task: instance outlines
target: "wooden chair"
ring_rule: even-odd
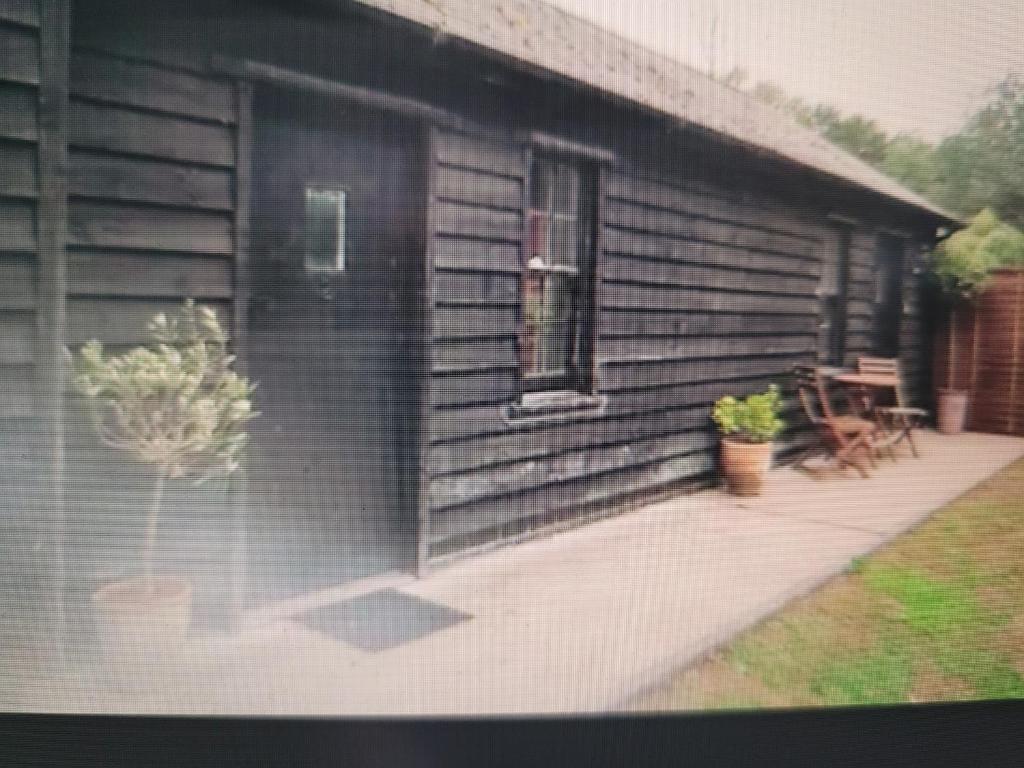
[[[817,429],[821,440],[820,448],[831,456],[837,468],[842,469],[853,466],[862,477],[870,476],[865,464],[875,467],[873,456],[875,449],[874,443],[879,428],[874,422],[857,416],[836,414],[821,371],[814,366],[796,366],[793,371],[800,401],[807,418]],[[804,456],[797,464],[799,468],[813,453]]]
[[[859,373],[893,376],[897,382],[894,395],[895,403],[891,405],[875,405],[875,416],[879,426],[886,435],[886,440],[890,446],[894,446],[905,440],[909,445],[914,458],[920,456],[914,438],[914,432],[929,415],[926,410],[907,406],[903,390],[903,383],[898,359],[862,356],[857,360],[857,368]]]

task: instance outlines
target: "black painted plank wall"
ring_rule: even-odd
[[[40,15],[37,0],[0,0],[0,471],[0,488],[5,536],[14,531],[5,525],[17,526],[21,520],[30,526],[39,502],[39,461],[45,445],[38,397],[38,369],[36,356],[39,339],[38,290],[38,240],[37,217],[39,192],[38,118],[40,69]]]
[[[500,409],[518,397],[516,348],[519,254],[526,155],[512,140],[438,131],[436,145],[434,268],[434,362],[428,457],[431,557],[442,557],[468,545],[525,534],[531,529],[635,493],[712,476],[717,440],[708,418],[711,403],[723,394],[746,394],[778,381],[786,388],[788,370],[795,364],[815,361],[820,313],[819,287],[832,210],[662,172],[637,170],[624,163],[605,172],[596,328],[596,392],[608,399],[605,410],[518,427],[507,424]],[[847,319],[847,364],[854,365],[859,354],[872,354],[877,238],[889,215],[853,210]],[[921,232],[906,237],[901,353],[910,396],[918,401],[924,330],[919,315],[919,276],[912,256],[923,244]],[[790,426],[780,443],[780,455],[796,450],[813,438],[792,399],[786,399]]]
[[[236,252],[236,91],[231,83],[179,69],[73,47],[70,71],[68,121],[67,323],[65,340],[72,348],[95,338],[116,352],[148,340],[145,326],[155,313],[175,311],[188,296],[217,310],[225,328],[232,332]],[[68,528],[68,559],[84,585],[133,571],[144,518],[137,513],[139,500],[147,498],[153,480],[148,469],[99,444],[78,396],[70,396],[67,411],[67,488],[76,508]],[[165,508],[166,528],[214,526],[226,497],[217,487],[197,490],[170,489]],[[207,532],[200,551],[212,562],[220,562],[216,549],[229,544]],[[165,532],[163,551],[170,558],[189,552],[186,543]],[[115,528],[122,533],[115,541],[104,533]]]
[[[516,535],[559,512],[707,475],[713,467],[715,441],[708,419],[708,407],[717,396],[763,388],[794,364],[814,358],[821,230],[798,213],[766,200],[751,201],[704,187],[668,184],[615,168],[606,173],[602,254],[598,254],[597,392],[608,399],[603,412],[511,428],[501,417],[501,407],[517,398],[516,344],[519,253],[525,153],[513,142],[440,131],[437,142],[436,232],[433,247],[435,278],[433,401],[428,469],[430,475],[431,551],[436,557],[478,540]]]

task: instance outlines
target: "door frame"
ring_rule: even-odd
[[[296,93],[305,93],[401,116],[414,128],[418,139],[419,171],[423,180],[420,237],[411,252],[419,262],[419,279],[415,284],[415,306],[410,315],[413,338],[408,350],[418,364],[411,367],[418,384],[418,398],[412,410],[416,414],[413,434],[408,437],[415,444],[409,487],[414,495],[401,517],[415,523],[415,551],[410,559],[411,569],[418,578],[428,574],[429,534],[429,476],[427,470],[433,346],[433,246],[435,225],[433,201],[436,187],[435,154],[435,128],[440,125],[463,127],[463,121],[452,113],[411,99],[252,61],[215,56],[211,59],[211,70],[233,82],[237,99],[235,221],[235,261],[233,306],[234,346],[240,372],[247,374],[250,366],[248,339],[249,308],[255,267],[251,255],[251,229],[253,127],[257,117],[254,105],[255,85],[267,85]],[[236,496],[242,509],[247,509],[248,481],[243,467]]]

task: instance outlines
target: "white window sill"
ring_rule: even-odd
[[[569,390],[560,390],[524,394],[519,402],[503,407],[501,412],[504,422],[511,426],[576,417],[583,415],[596,415],[604,411],[607,401],[606,396],[586,394]]]

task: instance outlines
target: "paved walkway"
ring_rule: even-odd
[[[813,480],[792,470],[774,471],[764,497],[744,501],[716,491],[684,495],[546,539],[513,546],[457,564],[421,581],[392,576],[308,595],[248,614],[246,628],[237,636],[193,639],[174,662],[149,665],[118,688],[99,664],[56,686],[52,680],[24,688],[13,708],[121,712],[328,714],[466,714],[607,711],[843,570],[854,557],[875,549],[1024,453],[1024,439],[969,434],[954,438],[925,433],[920,441],[925,458],[885,462],[869,481],[852,477]],[[317,632],[296,617],[307,609],[387,587],[473,616],[452,626],[388,650],[367,651]]]

